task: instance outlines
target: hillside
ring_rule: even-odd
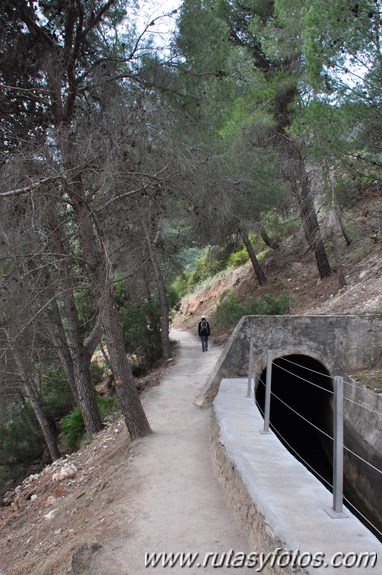
[[[380,242],[369,241],[362,252],[358,253],[352,246],[342,248],[347,286],[339,290],[335,267],[331,276],[323,280],[318,279],[317,270],[312,252],[307,252],[301,256],[304,251],[301,237],[295,237],[276,250],[268,252],[264,260],[263,265],[267,278],[267,284],[260,288],[249,263],[239,268],[228,270],[213,280],[205,283],[182,300],[179,312],[173,321],[175,325],[192,329],[200,315],[204,313],[213,319],[214,313],[222,295],[231,289],[235,293],[239,301],[245,302],[252,298],[260,297],[266,293],[279,294],[286,291],[292,298],[292,307],[290,313],[295,315],[382,313],[382,258]]]
[[[129,445],[124,423],[117,415],[114,420],[106,423],[104,430],[79,452],[71,455],[27,479],[5,498],[5,506],[0,509],[0,525],[2,536],[0,543],[0,575],[62,575],[66,573],[82,573],[93,550],[118,533],[121,527],[123,506],[129,503],[124,499],[122,485],[126,470],[139,448],[139,441]],[[270,291],[275,294],[287,291],[293,298],[292,314],[357,314],[382,312],[382,270],[381,243],[370,237],[361,251],[352,246],[343,249],[347,286],[339,291],[335,272],[327,280],[319,281],[312,254],[306,251],[301,259],[302,238],[297,236],[282,245],[277,251],[268,253],[262,262],[269,282],[259,289],[249,264],[225,272],[201,286],[183,300],[173,323],[175,328],[188,329],[195,333],[199,316],[203,313],[209,317],[214,335],[212,339],[215,345],[223,343],[228,334],[214,327],[214,312],[222,294],[233,289],[241,302]],[[380,371],[366,362],[364,372],[370,375],[373,387],[380,387]],[[144,394],[151,392],[148,387],[159,383],[167,368],[163,366],[151,376],[149,386],[142,385]],[[83,541],[89,542],[89,547],[78,550]]]

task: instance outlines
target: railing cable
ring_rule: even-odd
[[[277,358],[277,361],[281,360],[296,366],[300,368],[302,368],[306,370],[321,376],[326,377],[329,379],[333,379],[331,378],[333,377],[320,371],[315,370],[306,366],[305,366],[286,358],[282,356]]]
[[[380,417],[382,416],[382,412],[377,411],[355,400],[353,400],[344,396],[344,400],[345,400],[358,406],[363,408],[368,411]]]
[[[359,509],[344,496],[344,499],[347,504],[355,510],[357,514],[363,518],[375,531],[376,532],[382,537],[382,532],[366,517],[363,513],[359,511]]]
[[[294,449],[275,426],[274,424],[270,424],[272,429],[275,431],[282,440],[295,455],[303,462],[305,466],[311,470],[315,476],[319,477],[323,483],[325,483],[332,489],[333,487],[334,486],[319,473],[315,470],[313,466],[308,463],[298,452],[296,449]]]
[[[276,368],[277,367],[289,374],[303,381],[320,389],[321,390],[326,392],[334,396],[334,392],[331,390],[329,390],[318,385],[302,377],[295,373],[290,371],[283,367],[278,364],[276,364]]]
[[[367,461],[359,455],[353,451],[345,445],[344,444],[344,449],[356,457],[364,463],[372,468],[379,473],[382,474],[382,470],[381,470],[372,464]]]
[[[271,394],[273,396],[294,413],[314,428],[318,431],[320,432],[328,438],[333,441],[333,437],[328,434],[324,431],[318,427],[312,422],[307,419],[301,414],[295,410],[284,401],[272,391]]]

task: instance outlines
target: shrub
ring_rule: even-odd
[[[235,294],[230,289],[221,296],[215,314],[215,322],[218,327],[229,328],[233,328],[244,315],[281,315],[289,313],[294,300],[287,292],[283,292],[279,297],[271,294],[266,294],[243,304],[239,303]]]
[[[48,420],[54,425],[74,407],[74,400],[72,392],[68,384],[63,368],[61,367],[52,368],[46,371],[40,378],[39,395],[40,404]]]
[[[246,263],[249,259],[248,252],[244,245],[241,249],[236,251],[232,252],[229,258],[229,265],[232,267],[239,267]]]
[[[77,405],[70,413],[63,417],[60,423],[60,430],[59,439],[65,447],[73,450],[79,448],[83,440],[86,436],[86,432],[80,408]],[[115,401],[114,397],[103,397],[97,396],[97,402],[101,417],[103,417],[114,410],[115,406]]]
[[[73,449],[78,448],[83,437],[85,433],[85,428],[80,408],[77,405],[72,411],[62,418],[60,425],[60,431],[59,438],[66,448]]]
[[[160,309],[159,305],[152,302],[147,302],[139,305],[128,302],[121,308],[120,313],[122,324],[124,342],[129,355],[135,356],[136,371],[144,371],[150,368],[162,355],[162,348],[160,326]]]
[[[228,328],[236,324],[243,315],[245,315],[244,311],[244,307],[240,305],[235,294],[231,290],[227,290],[220,298],[219,302],[216,309],[215,316],[215,322],[217,327]]]

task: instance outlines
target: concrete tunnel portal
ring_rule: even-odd
[[[251,361],[256,370],[255,399],[260,411],[264,411],[267,350],[273,350],[272,380],[272,393],[270,415],[271,429],[288,451],[305,466],[332,492],[333,478],[333,430],[334,376],[354,373],[363,365],[366,357],[379,357],[381,352],[381,341],[382,317],[378,315],[359,315],[267,316],[243,316],[230,336],[200,395],[195,402],[199,407],[211,406],[219,392],[219,387],[222,380],[247,377]],[[344,470],[343,474],[344,504],[382,542],[382,485],[380,475],[382,468],[381,430],[382,396],[358,384],[349,377],[344,388]]]
[[[272,366],[271,387],[272,391],[270,413],[270,427],[287,449],[325,484],[332,484],[332,455],[333,443],[331,439],[333,435],[333,381],[328,371],[321,362],[307,355],[293,354],[274,359]],[[255,390],[256,402],[261,412],[264,413],[265,396],[266,368],[261,374]]]

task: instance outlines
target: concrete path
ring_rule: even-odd
[[[92,575],[175,575],[187,573],[193,575],[216,572],[222,575],[232,575],[254,571],[244,568],[224,567],[225,554],[233,549],[235,553],[248,551],[246,540],[239,531],[213,470],[209,448],[210,410],[197,408],[193,403],[198,396],[221,351],[211,344],[208,352],[202,353],[199,339],[185,332],[176,331],[170,335],[179,342],[176,364],[170,367],[160,385],[147,393],[143,401],[154,434],[133,444],[134,455],[126,470],[126,481],[129,486],[129,493],[119,519],[119,526],[114,538],[98,552],[91,569]],[[145,567],[145,553],[162,553],[199,553],[194,567],[182,567],[178,564],[172,567],[155,566]],[[206,554],[215,552],[220,555],[211,556],[205,568],[197,565],[204,562]]]

